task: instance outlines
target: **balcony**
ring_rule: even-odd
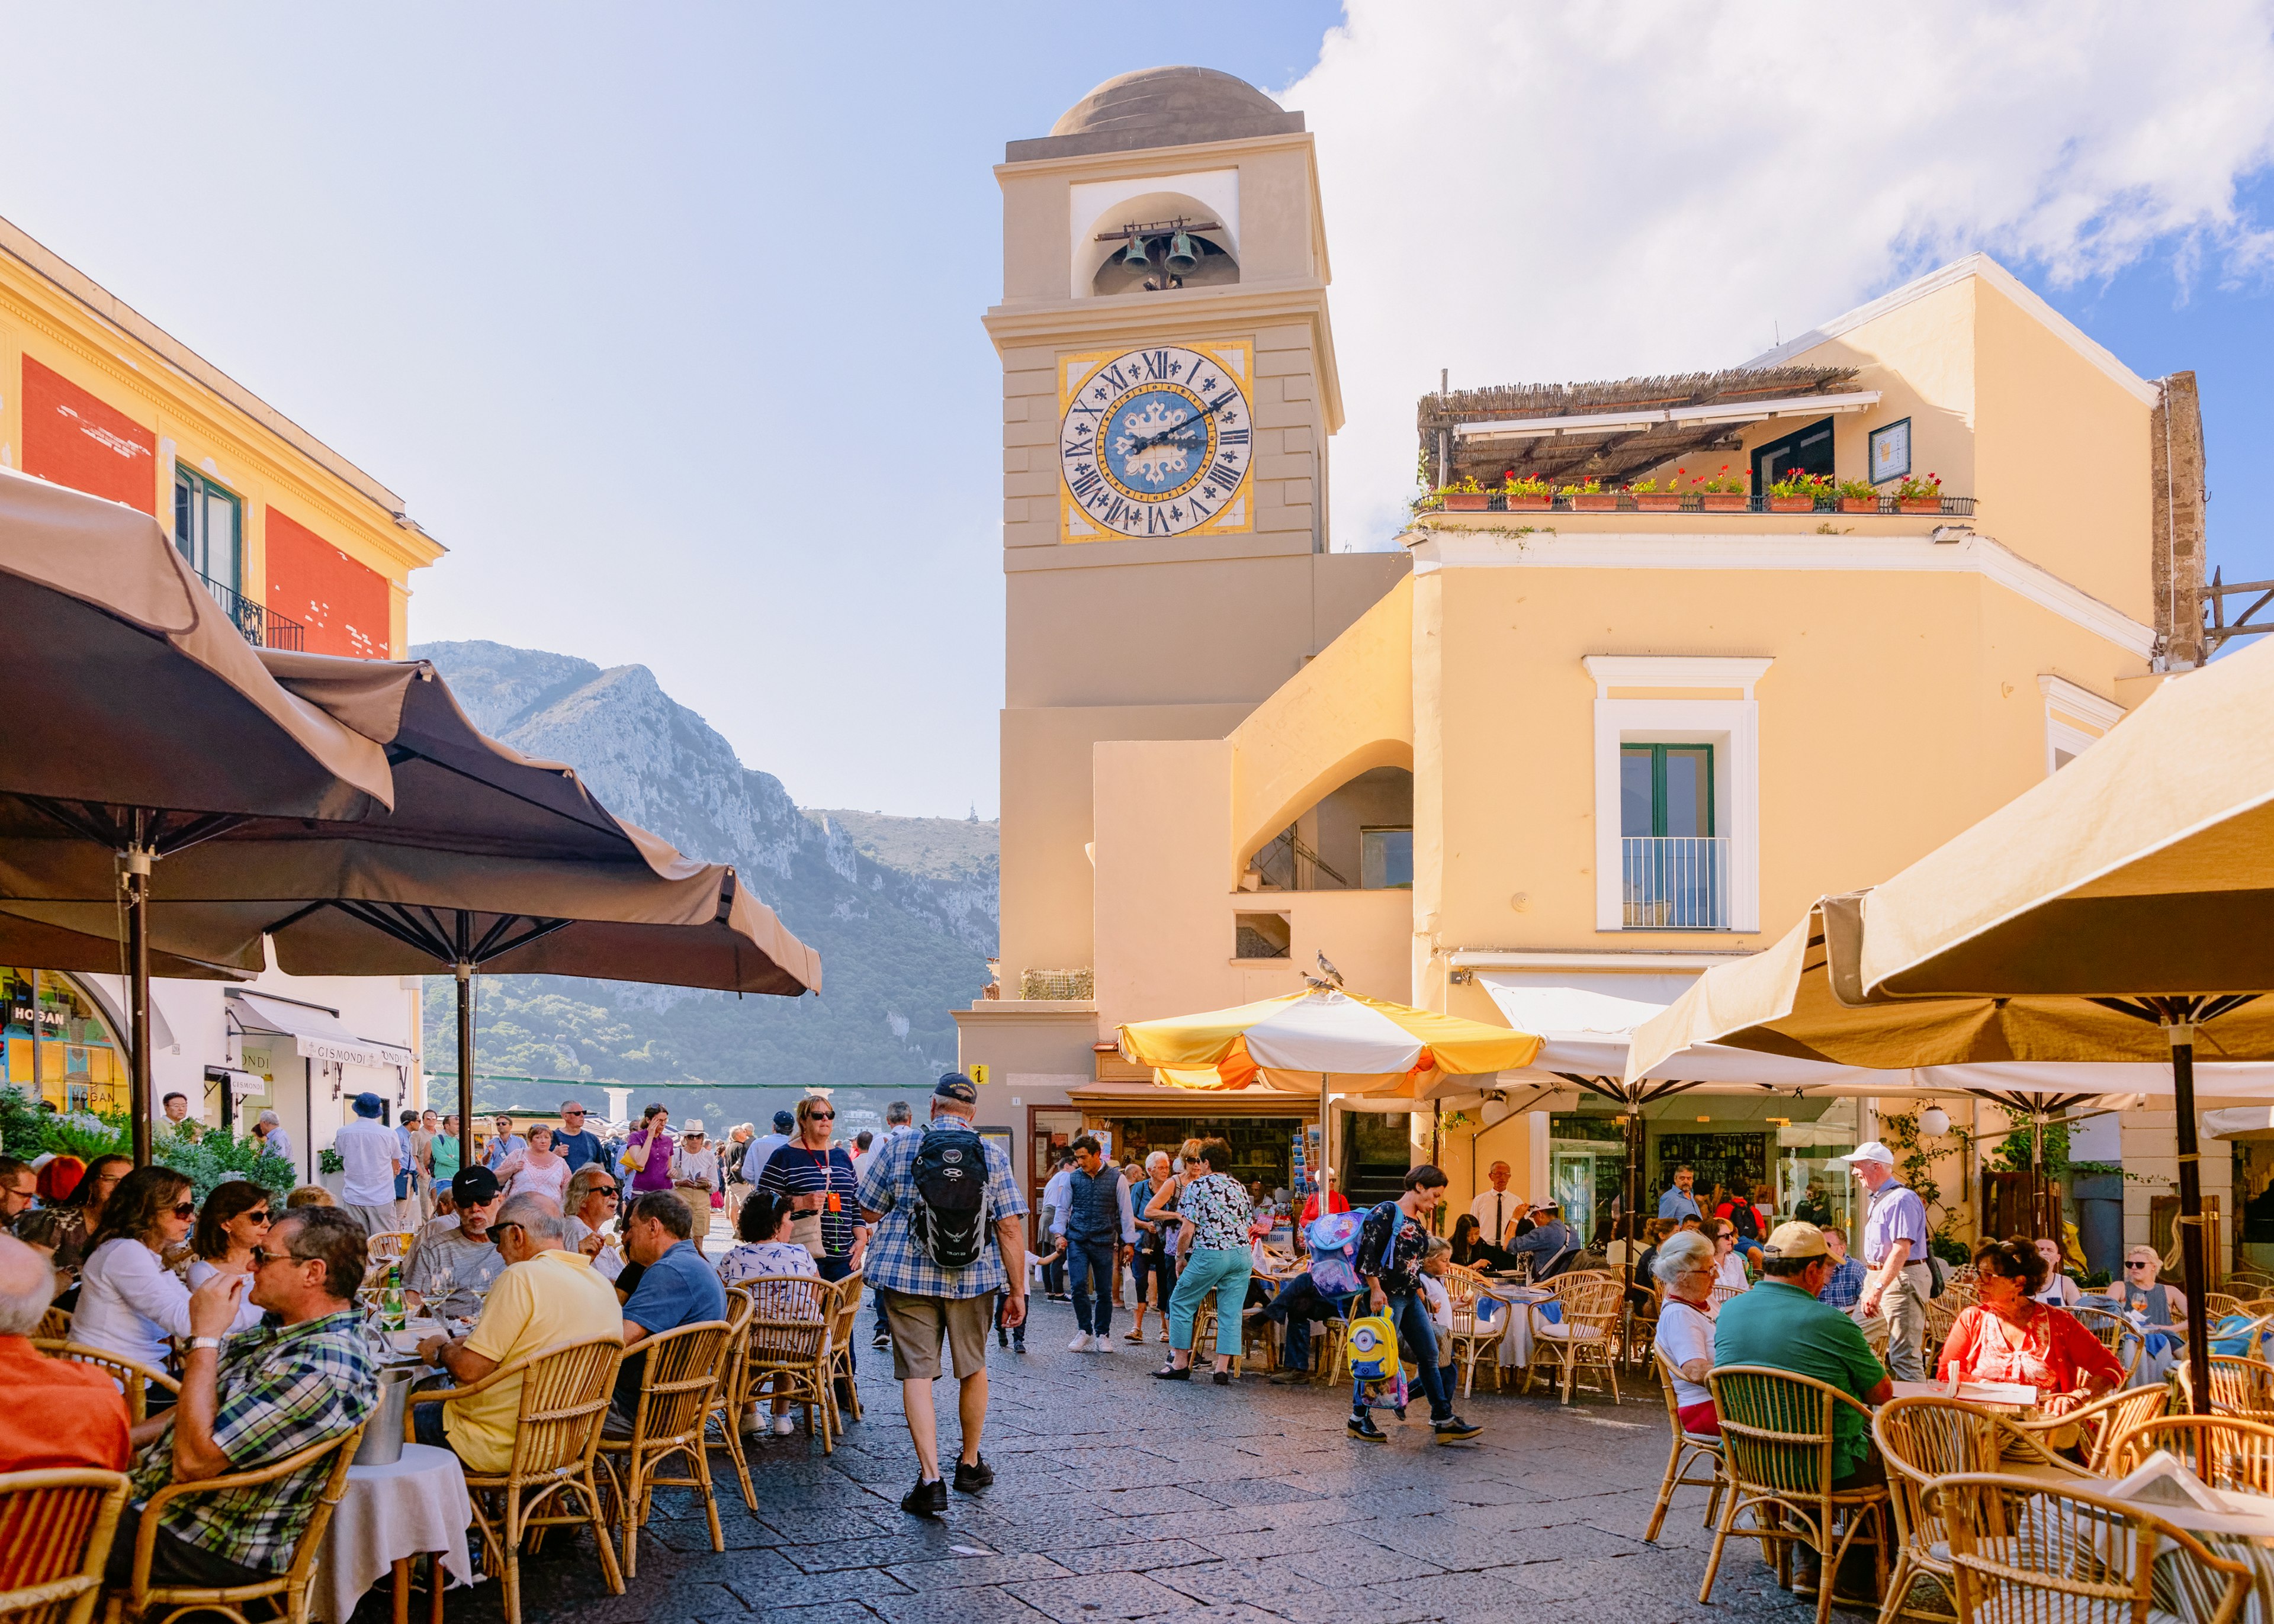
[[[1424,508],[1416,512],[1416,519],[1480,513],[1526,515],[1587,513],[1648,514],[1728,517],[1775,514],[1787,517],[1865,517],[1900,515],[1913,517],[1972,517],[1976,499],[1945,496],[1938,503],[1900,505],[1891,496],[1869,506],[1847,505],[1830,500],[1809,507],[1779,506],[1780,500],[1764,495],[1711,498],[1693,493],[1668,500],[1619,492],[1575,498],[1554,497],[1542,505],[1539,499],[1510,499],[1495,492],[1483,497],[1483,505]]]
[[[301,623],[272,611],[237,592],[234,589],[204,575],[199,576],[206,589],[252,646],[297,651],[305,650],[305,628]]]
[[[1621,843],[1621,876],[1623,929],[1729,929],[1729,838],[1623,837]]]

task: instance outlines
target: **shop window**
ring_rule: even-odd
[[[1410,826],[1399,827],[1367,827],[1361,831],[1361,886],[1365,889],[1412,889],[1412,831]]]
[[[1235,916],[1235,958],[1241,959],[1286,959],[1291,954],[1291,929],[1289,915],[1276,914],[1239,914]]]
[[[242,587],[242,505],[238,498],[192,468],[177,463],[174,495],[174,531],[176,545],[194,570],[207,581],[237,592]]]

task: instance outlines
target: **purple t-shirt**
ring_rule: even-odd
[[[632,1189],[636,1192],[672,1189],[672,1180],[670,1171],[672,1137],[666,1133],[659,1139],[643,1167],[634,1169],[630,1182]],[[636,1130],[628,1137],[628,1148],[636,1147],[647,1142],[648,1135],[645,1130]]]

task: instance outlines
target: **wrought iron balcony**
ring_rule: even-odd
[[[1788,517],[1812,514],[1823,516],[1888,515],[1966,517],[1975,514],[1976,499],[1946,495],[1931,507],[1919,502],[1905,507],[1889,496],[1866,505],[1843,505],[1838,499],[1824,499],[1805,508],[1778,507],[1779,499],[1760,495],[1709,498],[1695,493],[1670,499],[1677,505],[1667,507],[1667,499],[1639,498],[1623,492],[1576,498],[1555,496],[1542,504],[1540,498],[1511,500],[1496,492],[1486,493],[1482,507],[1475,506],[1475,496],[1459,507],[1450,500],[1422,508],[1417,515],[1465,512],[1514,513],[1677,513],[1683,515],[1725,515],[1782,514]]]
[[[200,575],[205,588],[252,646],[297,651],[305,650],[305,628],[301,623],[268,609],[238,593],[233,588]]]
[[[1690,838],[1623,837],[1622,842],[1623,926],[1631,929],[1725,929],[1728,928],[1728,841],[1727,838]]]

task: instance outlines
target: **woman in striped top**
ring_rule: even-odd
[[[859,1267],[870,1236],[857,1203],[858,1177],[847,1150],[832,1144],[835,1109],[826,1096],[812,1095],[799,1101],[795,1112],[797,1132],[787,1143],[776,1148],[760,1173],[758,1189],[787,1199],[793,1216],[787,1238],[811,1250],[822,1278],[834,1282]]]

